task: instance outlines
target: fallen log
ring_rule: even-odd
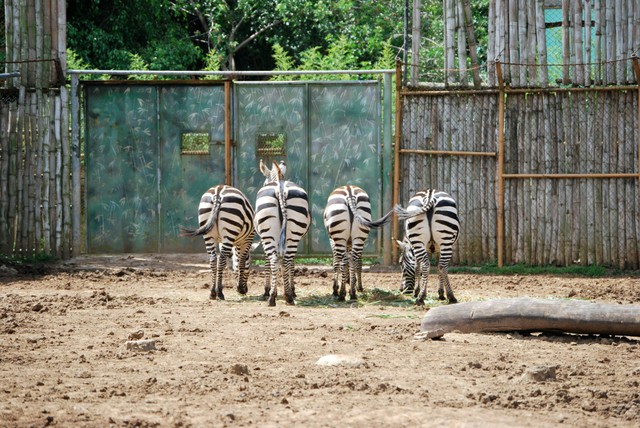
[[[599,334],[640,336],[640,305],[625,305],[575,300],[556,300],[525,298],[511,298],[461,303],[433,308],[428,311],[421,321],[421,332],[416,335],[417,338],[438,338],[449,332],[458,331],[462,333],[519,331],[538,332],[550,331],[583,334]]]

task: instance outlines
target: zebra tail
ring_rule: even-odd
[[[368,226],[375,229],[379,228],[390,222],[392,214],[395,213],[393,209],[388,212],[382,217],[376,220],[368,222],[365,224]]]
[[[284,183],[278,179],[279,188],[278,197],[280,208],[282,215],[282,225],[279,239],[278,250],[279,257],[283,257],[286,251],[286,244],[287,218],[287,212],[286,199],[284,196]]]
[[[219,197],[216,197],[213,203],[213,206],[206,223],[197,229],[195,230],[188,229],[181,227],[181,231],[180,236],[185,236],[192,237],[197,236],[204,235],[210,232],[213,228],[217,222],[219,214],[220,205],[220,201]]]
[[[414,211],[410,212],[398,204],[398,205],[395,206],[393,210],[397,215],[400,220],[405,220],[413,217],[422,213],[422,211]]]
[[[381,218],[374,221],[367,220],[361,216],[358,212],[354,196],[350,193],[347,198],[349,208],[352,213],[357,221],[361,224],[370,228],[376,229],[381,227],[390,221],[393,210],[391,210]]]

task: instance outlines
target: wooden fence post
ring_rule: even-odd
[[[505,100],[504,83],[502,73],[502,67],[500,61],[495,62],[499,89],[498,96],[498,164],[497,170],[498,186],[497,217],[497,261],[498,267],[502,267],[504,262],[504,176],[504,117],[505,111],[504,104]]]

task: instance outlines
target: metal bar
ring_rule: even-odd
[[[231,129],[231,80],[226,80],[224,86],[224,127],[225,149],[225,181],[227,185],[233,185],[231,173]]]
[[[602,173],[580,174],[563,174],[565,173],[547,174],[502,174],[503,179],[527,179],[525,178],[534,179],[567,179],[590,178],[601,178],[605,179],[614,178],[638,178],[638,173]]]
[[[398,60],[396,62],[396,112],[394,155],[393,189],[393,206],[399,204],[400,163],[400,150],[402,131],[402,104],[401,100],[402,78],[402,62]],[[398,239],[399,237],[398,233],[399,231],[397,215],[393,215],[392,218],[392,239]],[[396,245],[392,245],[392,260],[397,263],[398,257],[398,249]]]
[[[284,75],[323,75],[346,74],[392,74],[397,71],[394,69],[368,69],[366,70],[317,70],[313,71],[307,70],[277,71],[273,70],[253,71],[186,71],[182,70],[168,71],[132,70],[68,70],[67,73],[72,75],[76,74],[81,75],[128,75],[189,76],[221,76],[229,78],[233,78],[239,76],[261,76]]]
[[[505,100],[504,83],[502,73],[502,67],[500,62],[496,60],[496,72],[500,91],[498,99],[498,158],[497,177],[498,181],[497,222],[497,261],[498,267],[502,267],[504,262],[504,172],[504,152],[505,154],[504,144]]]
[[[435,155],[442,155],[465,156],[481,156],[496,157],[498,153],[494,152],[483,152],[461,151],[449,151],[429,150],[407,149],[400,149],[400,154],[412,154]]]

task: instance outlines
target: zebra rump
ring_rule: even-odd
[[[379,228],[390,221],[393,210],[391,210],[381,218],[374,221],[371,220],[371,206],[369,196],[362,188],[352,185],[345,185],[337,188],[329,195],[324,213],[324,224],[330,240],[333,256],[333,268],[334,272],[333,287],[333,295],[339,300],[346,300],[346,284],[350,284],[350,299],[356,300],[356,291],[363,291],[361,276],[362,264],[361,255],[370,230]],[[339,288],[338,279],[340,272],[342,280]]]
[[[222,275],[228,259],[233,254],[238,260],[238,278],[237,289],[240,294],[246,294],[247,288],[248,266],[247,262],[252,245],[254,234],[254,211],[249,201],[241,191],[231,186],[219,185],[211,188],[202,195],[198,210],[199,227],[195,230],[181,228],[181,236],[203,236],[205,243],[206,250],[209,254],[212,284],[210,298],[224,300],[222,280]]]
[[[432,189],[418,192],[411,198],[406,209],[398,205],[394,209],[399,219],[405,220],[405,240],[397,243],[403,250],[403,254],[401,266],[403,271],[402,287],[410,288],[420,275],[420,286],[416,301],[416,305],[423,305],[426,294],[426,283],[430,265],[430,257],[432,253],[439,253],[438,266],[439,285],[438,290],[438,298],[444,300],[444,289],[450,303],[457,302],[450,285],[448,277],[448,268],[453,252],[452,246],[458,239],[460,226],[455,200],[445,192]]]
[[[311,218],[309,209],[308,196],[305,190],[293,182],[281,180],[281,174],[277,174],[275,181],[268,182],[258,191],[256,203],[255,228],[259,236],[266,255],[266,268],[270,270],[271,275],[267,277],[264,296],[268,298],[270,306],[274,306],[277,293],[278,258],[282,258],[285,295],[287,303],[294,304],[295,292],[293,277],[293,261],[299,241],[305,236],[310,226]],[[278,169],[278,165],[274,164],[274,168]]]

